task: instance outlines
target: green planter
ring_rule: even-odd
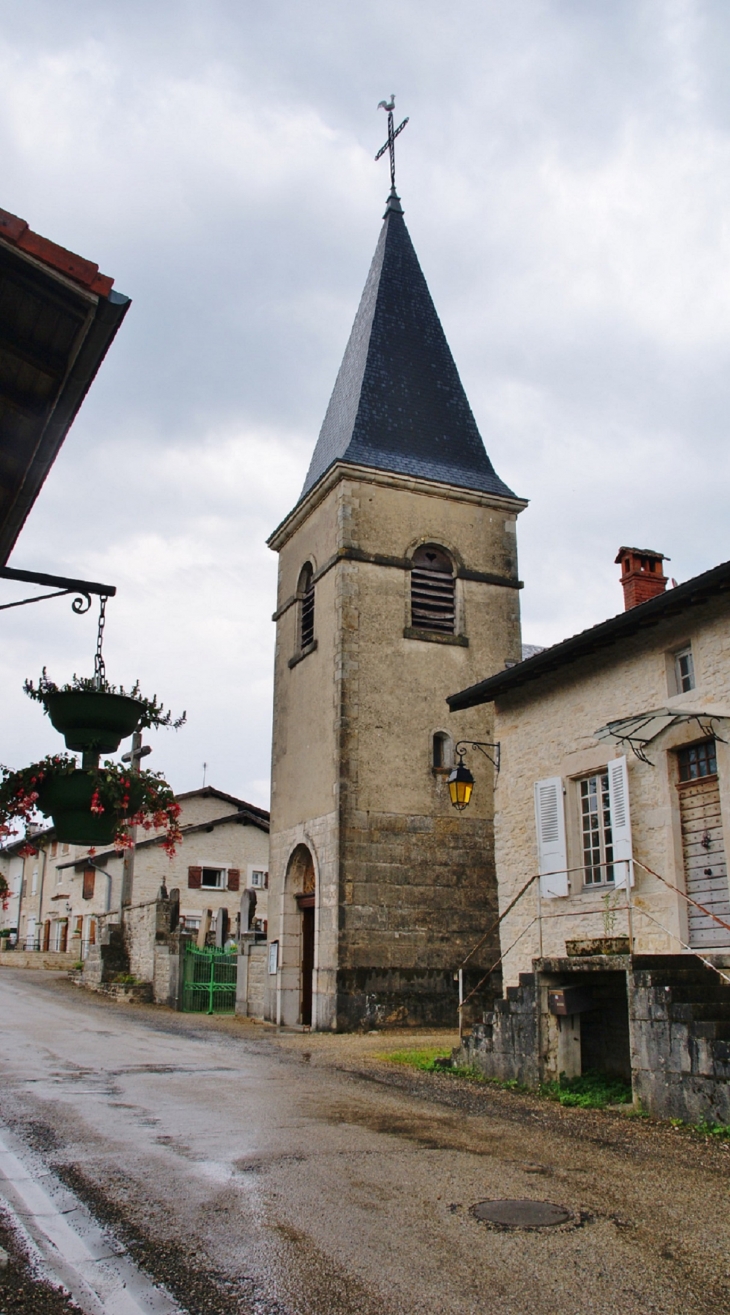
[[[64,735],[67,748],[75,752],[93,751],[101,753],[116,753],[122,739],[128,737],[136,730],[142,711],[140,703],[135,699],[122,695],[104,692],[70,691],[53,692],[43,700],[54,728]]]
[[[83,846],[107,845],[112,842],[122,819],[115,813],[108,810],[101,814],[93,813],[90,806],[95,787],[94,779],[81,769],[70,773],[48,776],[39,787],[38,806],[45,816],[52,816],[58,841]],[[141,791],[130,790],[130,812],[135,812],[141,801]]]

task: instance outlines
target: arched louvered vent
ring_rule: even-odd
[[[413,557],[411,577],[411,623],[413,627],[448,634],[455,633],[455,582],[451,560],[444,550],[434,546],[427,545],[418,548]]]
[[[302,569],[299,580],[298,591],[300,602],[300,649],[303,649],[314,642],[315,599],[313,575],[313,568],[308,562]]]

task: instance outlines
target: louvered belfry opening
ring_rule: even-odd
[[[436,546],[426,545],[417,549],[412,560],[411,585],[411,623],[413,628],[433,631],[445,634],[455,634],[455,582],[452,563],[447,553]]]
[[[314,642],[315,597],[314,592],[313,570],[311,564],[305,564],[300,575],[298,592],[300,600],[300,648],[303,649]]]

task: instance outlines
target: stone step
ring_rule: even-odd
[[[722,1043],[726,1043],[730,1042],[730,1022],[722,1022],[706,1021],[704,1022],[694,1022],[691,1031],[691,1035],[697,1039],[705,1039]]]
[[[642,972],[635,975],[635,984],[640,987],[658,989],[669,987],[673,990],[682,989],[690,991],[694,990],[701,994],[709,992],[730,998],[730,985],[725,985],[721,978],[707,970],[702,974],[691,972]]]
[[[708,1021],[718,1023],[730,1022],[730,1005],[721,1005],[711,1002],[677,1002],[673,1001],[669,1004],[668,1011],[670,1020],[680,1022],[703,1022]]]

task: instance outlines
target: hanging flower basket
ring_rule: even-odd
[[[58,839],[65,843],[88,847],[113,843],[120,849],[129,846],[128,826],[136,826],[163,831],[162,846],[171,857],[181,837],[178,821],[180,809],[171,788],[160,774],[148,771],[133,772],[124,766],[108,761],[98,768],[79,770],[75,759],[67,755],[56,755],[16,772],[0,767],[0,833],[9,834],[13,822],[28,825],[37,809],[52,818]]]
[[[60,842],[87,846],[108,845],[113,841],[122,820],[118,812],[105,808],[99,809],[99,789],[95,772],[75,770],[69,773],[48,774],[39,787],[37,805],[43,815],[52,817],[57,838]],[[136,774],[126,772],[130,780],[129,803],[125,816],[137,812],[142,802],[142,792],[134,779]]]
[[[101,753],[115,753],[119,747],[121,740],[131,735],[138,727],[142,712],[141,705],[135,699],[117,694],[104,692],[88,693],[68,691],[48,695],[44,701],[46,710],[54,728],[64,735],[67,748],[74,751],[93,751]]]
[[[59,687],[49,680],[45,668],[36,688],[29,679],[23,687],[30,698],[42,703],[55,729],[64,735],[67,748],[75,752],[116,753],[122,739],[145,727],[173,726],[177,730],[185,721],[185,713],[177,720],[159,704],[155,696],[150,700],[141,695],[137,683],[129,692],[99,680],[74,677],[70,684]]]

